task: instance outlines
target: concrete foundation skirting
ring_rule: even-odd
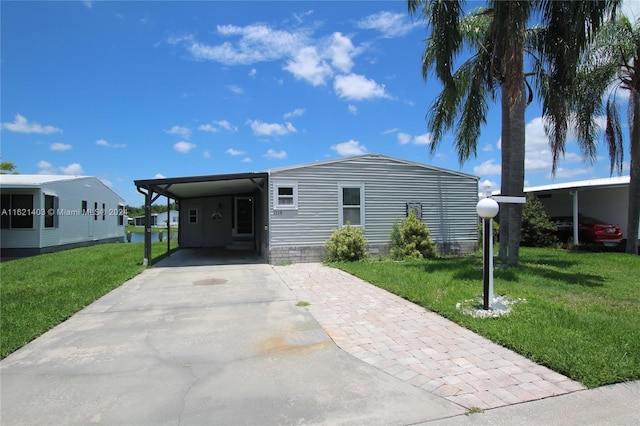
[[[274,247],[269,250],[267,259],[270,264],[297,263],[303,263],[322,262],[325,258],[325,250],[324,246],[286,246],[284,247]],[[441,242],[436,242],[436,253],[440,255],[461,255],[471,253],[477,249],[477,241],[473,240],[471,241]],[[389,255],[389,244],[368,244],[367,249],[372,257]]]

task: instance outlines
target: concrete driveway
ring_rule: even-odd
[[[254,424],[414,424],[461,414],[467,409],[392,376],[350,355],[338,348],[304,307],[296,306],[298,300],[270,266],[251,258],[218,259],[216,253],[181,250],[123,285],[1,362],[1,419],[3,425],[62,424]]]

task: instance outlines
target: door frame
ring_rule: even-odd
[[[233,220],[232,237],[254,237],[255,231],[255,196],[235,196],[234,198],[233,205],[234,209],[233,214]],[[251,200],[251,233],[238,233],[237,229],[238,221],[238,200]]]

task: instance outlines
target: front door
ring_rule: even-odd
[[[235,197],[235,215],[234,219],[235,226],[233,235],[239,237],[249,237],[254,235],[254,201],[253,197]]]

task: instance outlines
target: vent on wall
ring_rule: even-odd
[[[418,201],[408,201],[406,204],[406,215],[408,218],[410,211],[414,211],[416,217],[421,219],[422,217],[422,203]]]

